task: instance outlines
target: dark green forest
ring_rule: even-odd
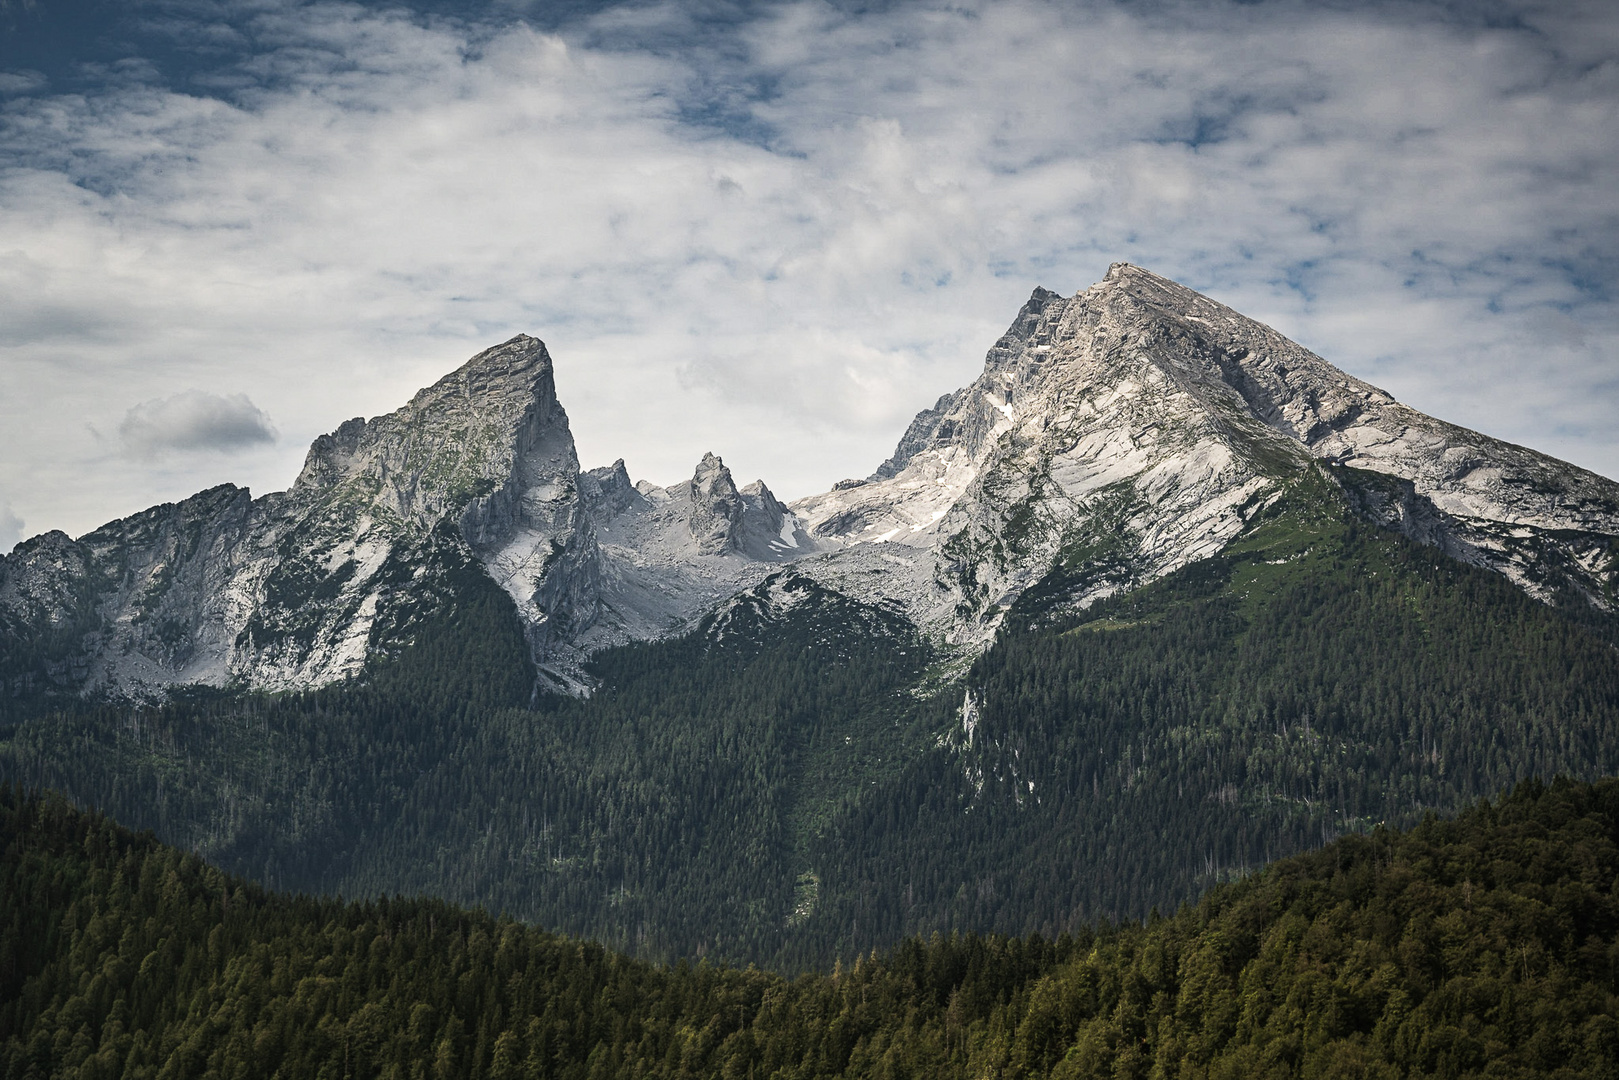
[[[1533,601],[1507,581],[1358,520],[1337,486],[1313,473],[1220,556],[1074,613],[1062,603],[1106,558],[1080,548],[1014,608],[999,639],[962,677],[900,616],[847,599],[787,570],[776,584],[802,597],[785,613],[749,595],[682,638],[599,653],[591,698],[535,697],[526,647],[510,600],[474,566],[456,571],[451,608],[416,631],[414,644],[350,683],[285,696],[196,690],[156,704],[14,703],[0,720],[0,779],[64,794],[269,888],[354,897],[426,894],[516,917],[653,961],[690,957],[808,971],[933,933],[1078,934],[1099,921],[1131,921],[1196,898],[1212,885],[1350,833],[1415,824],[1429,811],[1454,812],[1530,776],[1619,774],[1619,635],[1611,618]]]
[[[835,925],[863,928],[849,943],[864,948],[911,933],[979,929],[1052,935],[1100,919],[1127,919],[1194,898],[1211,884],[1350,832],[1417,822],[1429,810],[1454,810],[1532,776],[1564,773],[1590,778],[1619,770],[1619,656],[1613,626],[1581,610],[1537,604],[1505,580],[1356,519],[1319,487],[1266,514],[1221,555],[1072,615],[1051,617],[1051,599],[1066,586],[1064,569],[1013,609],[1010,629],[975,663],[952,701],[944,751],[913,759],[906,773],[839,817],[824,856]],[[969,694],[976,720],[970,741],[961,722]],[[1072,573],[1095,573],[1093,552]]]
[[[910,938],[826,973],[788,977],[703,963],[657,966],[516,922],[434,900],[379,899],[355,904],[272,892],[56,798],[0,788],[0,1075],[11,1078],[338,1077],[885,1077],[1611,1077],[1619,1074],[1619,780],[1582,784],[1529,782],[1446,821],[1431,815],[1408,833],[1378,827],[1225,884],[1173,915],[1046,938],[955,935]]]

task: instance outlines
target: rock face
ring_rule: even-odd
[[[688,488],[688,526],[701,554],[716,555],[733,548],[733,534],[740,529],[743,511],[742,500],[729,472],[718,457],[709,451],[699,463]]]
[[[584,650],[674,634],[727,598],[756,585],[782,563],[812,555],[823,548],[804,529],[801,523],[759,480],[739,489],[721,459],[710,452],[699,462],[690,481],[664,489],[644,482],[616,498],[592,503],[592,513],[603,563],[602,617],[577,645]],[[592,470],[591,477],[621,472],[621,462],[609,470]],[[624,491],[628,476],[612,482],[614,491]]]
[[[1319,459],[1349,466],[1349,494],[1366,514],[1467,561],[1496,569],[1542,600],[1568,590],[1606,610],[1614,603],[1619,484],[1555,459],[1432,419],[1349,376],[1272,330],[1177,284],[1127,264],[1115,264],[1102,282],[1068,300],[1039,288],[989,354],[979,380],[918,415],[891,458],[868,479],[792,504],[817,539],[842,549],[802,568],[828,585],[867,597],[900,599],[916,621],[950,643],[969,646],[989,640],[1009,605],[1059,563],[1082,569],[1068,603],[1081,606],[1105,594],[1133,587],[1221,550],[1252,516]]]
[[[784,507],[761,481],[739,488],[719,457],[705,454],[689,481],[666,489],[632,482],[623,463],[581,472],[544,345],[524,335],[484,352],[386,417],[350,421],[315,442],[293,487],[259,499],[228,485],[112,523],[76,540],[57,532],[30,539],[0,561],[0,679],[11,694],[51,687],[138,693],[181,682],[280,688],[316,685],[356,673],[370,657],[404,645],[416,624],[455,603],[457,575],[482,569],[514,599],[543,676],[556,686],[581,691],[580,661],[603,646],[676,633],[727,599],[757,587],[786,561],[822,586],[905,615],[962,657],[989,641],[1013,602],[1061,568],[1068,607],[1138,585],[1223,549],[1255,514],[1324,462],[1359,512],[1463,560],[1500,571],[1537,598],[1614,608],[1619,580],[1619,484],[1578,467],[1423,416],[1259,324],[1167,279],[1118,263],[1099,284],[1071,298],[1038,288],[988,355],[979,379],[918,414],[891,457],[871,475]]]
[[[1430,417],[1397,402],[1384,391],[1348,375],[1270,329],[1181,286],[1134,267],[1115,268],[1141,309],[1185,326],[1188,352],[1217,370],[1248,412],[1304,447],[1314,457],[1384,477],[1356,489],[1364,509],[1416,539],[1441,546],[1455,557],[1500,571],[1536,598],[1547,600],[1566,589],[1607,610],[1613,601],[1612,539],[1619,534],[1619,483],[1567,463]]]
[[[23,544],[0,566],[0,618],[41,661],[35,677],[57,684],[136,694],[172,683],[242,684],[271,689],[316,685],[356,673],[370,655],[407,642],[412,625],[454,602],[453,575],[478,563],[513,596],[538,654],[585,631],[600,613],[600,557],[579,490],[580,475],[566,416],[555,397],[551,361],[542,343],[522,335],[477,356],[388,416],[347,422],[312,444],[303,469],[290,490],[253,500],[244,489],[223,487],[110,524],[76,541],[54,533]]]
[[[0,678],[11,695],[52,688],[143,695],[173,684],[242,685],[270,690],[319,685],[358,673],[369,657],[402,648],[416,625],[455,604],[457,574],[478,567],[513,597],[543,679],[556,689],[583,691],[580,663],[594,647],[673,633],[726,597],[757,584],[777,563],[816,551],[815,543],[761,481],[739,490],[719,457],[706,454],[690,482],[669,490],[631,483],[623,462],[581,473],[566,413],[556,399],[551,359],[540,341],[521,336],[482,353],[387,416],[349,421],[315,441],[292,488],[254,500],[243,488],[222,487],[109,524],[77,540],[57,532],[34,538],[0,561]]]
[[[57,531],[22,542],[0,566],[0,638],[4,639],[7,688],[13,694],[54,687],[105,685],[128,689],[171,681],[220,683],[229,679],[229,654],[253,607],[242,591],[263,577],[265,560],[273,557],[273,540],[266,536],[247,491],[226,485],[106,525],[76,541]]]
[[[1180,326],[1135,303],[1131,268],[1115,267],[1105,282],[1071,300],[1038,289],[991,351],[980,379],[921,414],[894,455],[867,483],[794,504],[817,536],[845,546],[843,557],[807,570],[835,587],[877,592],[902,600],[918,622],[959,647],[987,642],[1011,604],[1061,560],[1089,566],[1088,587],[1072,599],[1076,605],[1136,585],[1218,551],[1310,461],[1306,449],[1241,408],[1217,373],[1189,356]]]

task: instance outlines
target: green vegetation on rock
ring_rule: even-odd
[[[1619,771],[1619,661],[1609,625],[1533,602],[1506,581],[1355,519],[1325,481],[1311,481],[1255,517],[1246,533],[1219,556],[1077,613],[1065,612],[1060,578],[1013,609],[1009,627],[966,675],[974,731],[965,733],[964,690],[931,705],[945,744],[842,815],[824,850],[819,918],[842,956],[912,934],[975,930],[1054,935],[1100,918],[1127,919],[1193,899],[1214,883],[1350,832],[1415,823],[1429,810],[1453,811],[1527,777],[1566,773],[1588,778]]]

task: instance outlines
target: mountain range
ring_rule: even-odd
[[[632,484],[623,463],[582,471],[544,343],[523,335],[483,352],[387,416],[349,421],[315,441],[291,489],[257,498],[229,484],[110,523],[76,540],[56,531],[27,540],[0,561],[0,608],[12,693],[46,687],[142,696],[167,686],[193,684],[279,690],[330,684],[408,642],[414,625],[444,605],[443,566],[474,561],[513,598],[544,680],[552,687],[587,691],[581,663],[601,647],[679,634],[725,599],[748,590],[787,564],[827,588],[898,611],[947,649],[970,655],[990,642],[1009,608],[1033,586],[1065,576],[1049,607],[1066,613],[1218,553],[1299,474],[1325,462],[1363,514],[1462,561],[1499,571],[1534,598],[1614,609],[1619,484],[1561,461],[1424,416],[1233,310],[1135,266],[1115,264],[1100,283],[1069,299],[1038,288],[988,355],[980,378],[918,414],[889,459],[868,477],[784,506],[762,481],[739,488],[720,458],[708,453],[683,485]]]
[[[111,523],[79,538],[47,532],[0,558],[0,777],[51,786],[269,884],[350,895],[423,891],[514,913],[651,956],[706,954],[800,966],[932,930],[1052,931],[1177,903],[1272,858],[1357,831],[1467,804],[1532,774],[1619,772],[1619,484],[1573,465],[1422,415],[1253,320],[1147,270],[1115,263],[1101,282],[1069,298],[1038,288],[991,350],[979,379],[922,411],[872,475],[784,505],[761,480],[741,487],[713,453],[670,488],[632,481],[623,462],[582,470],[545,345],[523,335],[481,353],[389,415],[348,421],[315,441],[291,489],[258,497],[227,485]]]

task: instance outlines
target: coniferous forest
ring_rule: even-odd
[[[824,974],[789,977],[702,963],[658,966],[515,922],[433,900],[379,899],[353,904],[270,892],[57,798],[0,789],[0,1073],[7,1077],[895,1077],[1613,1076],[1619,1073],[1619,780],[1584,783],[1527,784],[1448,820],[1430,816],[1412,830],[1358,833],[1215,889],[1173,915],[1046,938],[938,934],[905,940]]]
[[[1619,632],[1582,604],[1542,605],[1505,580],[1358,520],[1330,485],[1301,486],[1219,556],[1074,613],[1060,599],[1108,562],[1105,547],[1080,550],[1017,606],[997,642],[964,672],[947,666],[906,620],[786,573],[778,584],[801,597],[786,613],[746,596],[680,639],[617,648],[595,657],[596,692],[586,700],[534,694],[526,645],[509,599],[475,566],[463,567],[449,614],[423,622],[412,646],[349,683],[282,695],[197,690],[152,703],[12,702],[0,726],[0,780],[58,792],[269,889],[360,898],[427,895],[489,910],[645,959],[757,963],[785,973],[827,969],[908,937],[978,933],[1048,938],[1170,910],[1215,885],[1347,834],[1414,825],[1430,811],[1453,813],[1529,777],[1619,775]]]
[[[0,0],[0,1080],[1619,1080],[1619,0]]]

